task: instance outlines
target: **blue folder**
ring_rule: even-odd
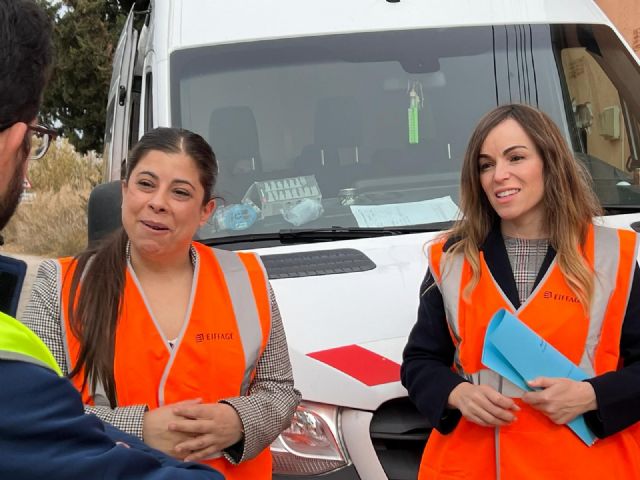
[[[588,378],[587,374],[541,337],[508,311],[502,309],[494,314],[487,328],[482,355],[482,363],[524,390],[529,391],[533,390],[526,382],[541,376],[550,377],[563,377],[578,381]],[[581,414],[566,425],[588,446],[594,445],[597,438],[587,426],[584,418]]]

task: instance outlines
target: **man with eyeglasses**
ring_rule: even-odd
[[[60,480],[66,479],[221,480],[223,476],[204,465],[181,462],[149,448],[137,439],[101,422],[96,416],[85,414],[81,398],[69,381],[61,376],[59,367],[46,347],[33,333],[16,320],[0,312],[0,479],[20,480],[35,479]],[[34,124],[52,57],[50,21],[33,0],[0,0],[0,231],[7,224],[19,201],[29,158],[42,157],[57,132]],[[32,139],[33,135],[40,137],[37,142]]]
[[[5,176],[4,174],[0,180],[0,184],[4,178],[8,182],[5,193],[0,196],[0,231],[5,227],[18,205],[26,177],[27,159],[32,160],[37,160],[43,157],[46,153],[51,143],[58,135],[57,131],[40,125],[23,124],[25,123],[16,121],[4,125],[0,125],[0,134],[11,131],[9,130],[15,127],[18,137],[23,134],[23,148],[20,154],[23,158],[21,164],[14,171],[13,175]],[[0,156],[0,172],[5,172],[5,168],[2,165],[3,156]],[[23,125],[26,126],[26,133],[22,134]],[[29,155],[25,156],[23,152],[31,150]],[[0,192],[4,191],[0,188]]]
[[[0,176],[0,231],[5,227],[17,207],[23,188],[23,182],[26,177],[27,159],[36,160],[43,157],[48,149],[51,141],[57,137],[57,132],[44,126],[28,124],[22,121],[16,120],[0,126],[0,172],[3,172]],[[30,138],[30,134],[39,138],[39,143],[33,153],[29,154],[31,149],[32,142]],[[0,111],[7,109],[10,105],[6,104],[0,105]],[[16,146],[19,146],[15,154],[11,154]],[[0,83],[3,92],[7,90],[2,88],[3,78]],[[15,144],[22,137],[21,143]],[[13,172],[7,176],[6,172]]]

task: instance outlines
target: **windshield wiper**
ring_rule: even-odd
[[[337,226],[312,229],[295,229],[279,230],[280,240],[283,244],[294,243],[333,241],[347,239],[367,238],[385,236],[442,231],[451,228],[454,223],[450,221],[419,225],[384,227],[343,227]]]
[[[309,229],[283,229],[278,232],[260,233],[197,239],[208,246],[216,246],[232,244],[248,244],[266,242],[275,242],[281,244],[310,243],[385,236],[442,231],[452,227],[453,221],[445,221],[426,224],[388,227],[344,227],[338,226]]]
[[[232,235],[221,237],[197,238],[196,240],[208,246],[215,246],[233,244],[269,242],[280,243],[280,234],[277,232],[272,232],[268,233],[247,234],[239,235]]]
[[[631,213],[636,213],[640,212],[640,204],[608,204],[602,206],[605,211],[605,215],[611,215]]]

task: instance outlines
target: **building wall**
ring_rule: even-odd
[[[611,20],[627,41],[635,51],[638,56],[640,56],[640,0],[596,0],[596,2]]]

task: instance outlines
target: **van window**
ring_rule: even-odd
[[[629,53],[620,47],[618,40],[610,29],[602,26],[579,26],[574,30],[557,37],[557,43],[562,75],[561,79],[566,86],[566,99],[569,105],[568,112],[572,119],[576,141],[574,147],[579,156],[588,167],[601,200],[614,213],[616,205],[623,210],[636,204],[635,197],[624,184],[634,168],[640,167],[638,160],[639,134],[638,125],[640,97],[637,93],[637,86],[630,87],[625,78],[629,76],[628,67],[633,65]],[[638,74],[637,65],[632,73]],[[620,62],[621,57],[629,62]]]
[[[147,72],[145,79],[145,92],[144,125],[144,131],[147,132],[153,128],[153,93],[152,72]]]
[[[115,106],[115,97],[110,99],[110,101],[107,107],[106,118],[106,126],[103,151],[103,160],[102,167],[104,171],[102,173],[104,178],[108,178],[111,171],[111,163],[112,159],[110,157],[111,145],[113,137]]]
[[[133,78],[130,95],[130,107],[129,130],[129,136],[127,146],[127,150],[130,150],[137,141],[139,137],[139,127],[140,123],[139,120],[141,108],[141,98],[142,78],[138,75],[134,75]]]
[[[616,192],[616,183],[631,178],[623,160],[631,154],[628,130],[621,116],[625,106],[638,119],[636,98],[622,99],[620,87],[594,97],[593,93],[608,76],[595,68],[603,61],[586,61],[600,41],[607,43],[607,49],[620,53],[623,45],[598,31],[589,36],[583,34],[584,26],[560,25],[505,25],[366,33],[289,39],[203,47],[173,52],[170,58],[171,78],[171,124],[194,130],[210,141],[220,164],[218,193],[230,205],[251,199],[262,205],[256,222],[242,227],[261,232],[293,227],[282,213],[292,202],[269,200],[264,193],[279,181],[311,176],[320,193],[324,213],[304,227],[342,226],[349,227],[406,225],[455,218],[450,207],[459,203],[459,172],[469,135],[481,116],[496,105],[511,102],[530,103],[544,110],[561,126],[578,157],[599,176],[598,193],[612,205],[640,206],[640,191]],[[594,119],[603,125],[586,133],[580,114],[573,114],[572,101],[582,113],[585,102],[594,103]],[[573,78],[571,64],[581,57],[592,73]],[[214,223],[203,236],[226,236],[236,233]],[[623,55],[625,79],[632,67],[632,81],[640,82],[640,74]],[[603,138],[602,129],[619,133],[620,139]],[[363,208],[374,206],[389,208],[384,215],[381,210]]]
[[[629,154],[629,145],[622,113],[621,102],[618,92],[603,70],[589,54],[584,47],[562,49],[561,54],[563,69],[570,96],[573,111],[580,134],[581,146],[584,152],[603,159],[608,163],[619,169],[623,169]]]

